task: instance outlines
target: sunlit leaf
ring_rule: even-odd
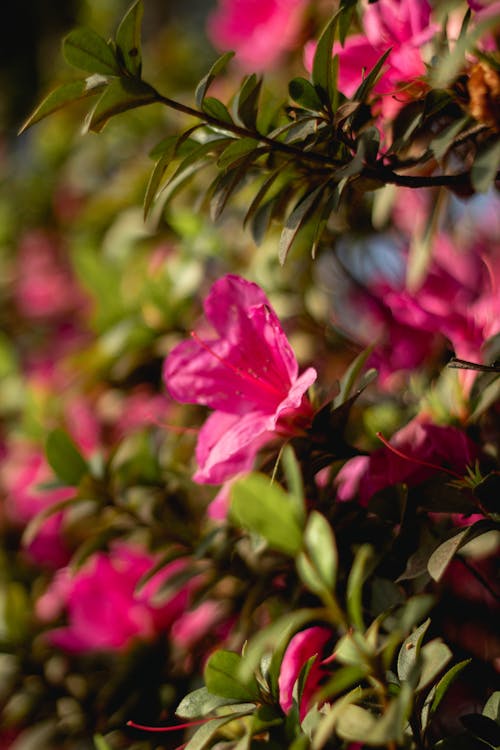
[[[60,86],[48,94],[24,123],[19,130],[19,134],[26,130],[26,129],[44,118],[74,102],[94,96],[102,92],[109,80],[100,75],[96,74],[86,79],[67,83]]]
[[[142,0],[136,0],[124,16],[118,28],[115,39],[119,58],[125,69],[132,77],[140,77],[142,65],[141,42],[141,29],[143,13],[143,4]]]
[[[120,75],[120,69],[113,50],[102,37],[93,30],[88,28],[79,28],[70,32],[63,41],[63,54],[68,63],[79,69],[98,74],[116,76]]]

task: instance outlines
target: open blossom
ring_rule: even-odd
[[[68,567],[59,570],[48,589],[37,601],[36,610],[37,616],[43,621],[50,622],[66,611],[68,626],[52,629],[48,637],[55,646],[69,651],[82,652],[93,650],[119,650],[127,648],[135,638],[150,639],[169,628],[186,609],[190,598],[190,583],[179,587],[174,585],[174,592],[168,598],[159,592],[169,579],[186,569],[187,564],[184,559],[174,560],[138,589],[139,580],[154,566],[155,559],[139,547],[123,544],[117,544],[107,553],[100,552],[93,555],[82,568],[73,573]]]
[[[312,417],[312,407],[305,393],[316,378],[316,371],[311,367],[299,376],[298,363],[276,315],[263,291],[255,284],[235,275],[227,275],[214,283],[204,303],[206,317],[214,332],[193,333],[192,338],[177,345],[166,359],[164,367],[165,382],[173,398],[183,403],[197,403],[215,409],[199,432],[196,453],[198,469],[193,479],[200,483],[221,483],[241,472],[249,470],[260,447],[278,435],[289,436],[300,433],[309,424]]]
[[[426,0],[380,0],[375,3],[364,3],[363,17],[362,21],[363,33],[349,36],[342,47],[339,42],[334,45],[333,54],[339,55],[339,88],[347,97],[351,97],[362,82],[364,75],[372,69],[380,57],[390,49],[389,54],[385,62],[384,71],[374,88],[374,92],[382,97],[381,103],[383,116],[390,119],[395,115],[403,102],[410,99],[422,90],[422,78],[426,72],[421,50],[422,44],[429,40],[437,28],[429,21],[431,8]],[[305,50],[306,67],[311,68],[316,43],[309,43]]]
[[[302,631],[293,636],[288,645],[283,658],[278,679],[279,695],[279,702],[282,709],[287,714],[293,707],[294,699],[293,694],[295,685],[304,667],[311,657],[316,657],[309,669],[300,698],[299,715],[301,722],[311,707],[311,701],[321,682],[328,673],[322,663],[323,652],[326,645],[332,636],[332,632],[329,628],[318,626],[313,626]]]
[[[369,456],[357,456],[346,463],[337,476],[336,481],[338,489],[337,496],[338,500],[348,500],[357,495],[360,503],[366,506],[374,494],[390,486],[402,483],[415,486],[442,472],[450,471],[460,475],[465,475],[467,466],[473,466],[478,456],[478,448],[467,436],[463,430],[450,426],[439,426],[416,417],[391,438],[390,444],[394,449],[384,446]]]
[[[295,46],[301,29],[303,12],[308,0],[219,0],[218,7],[209,19],[208,33],[215,46],[224,50],[235,50],[236,59],[242,68],[251,72],[266,70],[273,66],[284,52]]]

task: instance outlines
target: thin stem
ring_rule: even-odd
[[[333,158],[313,151],[306,151],[298,147],[274,139],[264,135],[255,129],[248,128],[232,123],[223,122],[216,117],[165,96],[153,89],[156,101],[170,108],[196,118],[210,125],[242,137],[254,138],[260,142],[267,145],[273,150],[292,155],[300,162],[313,162],[325,168],[334,168],[344,166],[345,162]],[[402,175],[383,165],[364,166],[357,177],[372,179],[383,183],[412,188],[435,187],[446,187],[451,188],[470,184],[470,176],[468,172],[462,172],[451,175],[420,176],[416,175]],[[495,178],[500,179],[500,172]]]

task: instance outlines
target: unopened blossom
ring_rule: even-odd
[[[344,44],[335,43],[332,54],[339,56],[338,86],[347,97],[352,97],[356,90],[383,54],[390,50],[381,75],[372,91],[380,96],[383,116],[389,119],[395,115],[403,103],[421,94],[425,88],[422,82],[426,69],[422,55],[422,45],[432,37],[437,28],[430,20],[431,7],[426,0],[379,0],[375,3],[363,2],[362,33],[347,37]],[[311,69],[316,43],[308,43],[305,50],[306,68]]]
[[[322,664],[325,647],[332,636],[332,632],[329,628],[318,626],[313,626],[302,631],[293,636],[286,649],[281,665],[278,681],[280,706],[285,713],[289,713],[294,703],[294,688],[302,670],[311,657],[316,657],[310,667],[303,687],[299,705],[299,715],[301,722],[310,708],[313,697],[323,679],[328,673],[326,669]]]
[[[126,648],[136,639],[148,640],[167,630],[187,608],[190,597],[190,584],[180,586],[174,582],[173,591],[168,596],[160,591],[170,580],[188,567],[184,559],[174,560],[139,588],[138,584],[155,563],[153,556],[136,546],[122,543],[116,545],[107,553],[99,552],[91,556],[81,569],[72,572],[70,568],[59,569],[48,589],[37,601],[36,612],[40,620],[50,622],[65,613],[68,625],[49,631],[48,638],[52,644],[65,650],[76,652],[100,650],[121,650]]]
[[[173,398],[183,403],[194,403],[207,406],[214,410],[200,430],[196,450],[198,466],[194,480],[200,483],[221,483],[252,467],[257,452],[264,444],[277,436],[289,437],[303,432],[312,419],[312,406],[305,393],[316,378],[316,371],[311,367],[300,375],[297,361],[278,319],[262,289],[255,284],[235,275],[227,275],[214,283],[204,303],[205,316],[212,329],[203,329],[175,347],[165,361],[164,370],[165,383]]]
[[[208,34],[215,46],[222,50],[234,50],[240,67],[251,72],[267,70],[275,64],[284,52],[296,46],[302,25],[304,11],[308,0],[219,0],[216,10],[211,14],[208,24]]]

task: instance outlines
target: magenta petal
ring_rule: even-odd
[[[225,414],[221,412],[214,412],[207,420],[199,432],[196,454],[199,467],[193,478],[195,482],[219,484],[239,473],[248,471],[252,468],[257,450],[273,436],[266,429],[268,416],[260,414],[248,414],[241,417]]]

